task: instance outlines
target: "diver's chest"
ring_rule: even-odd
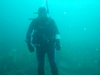
[[[48,32],[52,31],[52,25],[48,22],[44,22],[46,23],[38,23],[37,25],[37,29],[36,27],[37,31],[44,32]]]

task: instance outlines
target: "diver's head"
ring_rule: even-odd
[[[40,7],[38,10],[38,16],[41,18],[47,18],[47,12],[45,7]]]

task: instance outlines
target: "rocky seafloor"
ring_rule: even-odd
[[[4,55],[0,56],[0,75],[38,75],[36,74],[37,72],[37,63],[35,53],[34,54],[30,53],[23,53],[19,51],[18,53],[17,50],[14,49],[8,53]],[[100,68],[100,64],[92,66],[93,67],[85,66],[87,65],[78,64],[74,61],[69,60],[67,57],[61,58],[58,56],[57,63],[59,71],[59,75],[100,75],[100,71],[99,73]],[[46,56],[45,67],[45,74],[47,75],[51,75],[50,67]]]

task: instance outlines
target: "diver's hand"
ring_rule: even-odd
[[[28,48],[30,52],[34,52],[34,47],[30,44],[32,43],[27,43]]]
[[[56,39],[55,46],[56,50],[60,51],[59,50],[61,49],[60,40],[61,39]]]
[[[60,44],[56,44],[55,46],[56,50],[59,50],[57,51],[61,50],[61,45]]]
[[[31,43],[30,39],[26,39],[25,41],[27,44],[28,48],[30,52],[34,52],[34,48],[31,44]]]

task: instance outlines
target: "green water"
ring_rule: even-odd
[[[100,1],[98,0],[48,0],[49,8],[50,12],[50,16],[55,20],[61,35],[61,41],[62,49],[56,53],[56,58],[59,71],[59,74],[62,75],[100,75]],[[30,53],[25,42],[26,37],[26,33],[29,25],[31,21],[27,19],[37,17],[37,15],[33,14],[33,13],[37,11],[39,7],[43,5],[45,6],[45,0],[1,0],[0,3],[0,75],[36,75],[37,67],[37,61],[35,51],[34,53]],[[45,71],[46,75],[51,75],[51,72],[47,57],[46,56],[45,67]]]

